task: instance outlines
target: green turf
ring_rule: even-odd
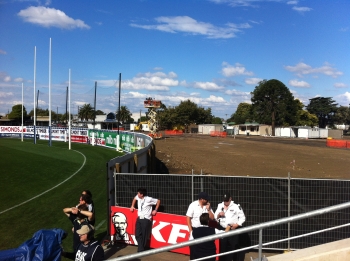
[[[65,250],[72,251],[72,240],[71,223],[63,212],[63,208],[76,205],[82,191],[88,189],[92,192],[96,210],[96,236],[100,239],[106,234],[107,226],[107,211],[106,162],[113,158],[122,155],[113,150],[105,148],[72,143],[71,150],[68,150],[68,143],[60,142],[52,142],[52,146],[48,147],[48,141],[40,141],[34,145],[32,140],[4,139],[3,137],[0,141],[0,149],[1,153],[0,160],[1,171],[0,194],[1,198],[0,212],[4,211],[49,190],[49,192],[24,204],[0,214],[0,250],[15,248],[31,237],[39,229],[61,228],[69,232],[69,237],[62,242]],[[67,181],[55,188],[53,188],[68,178]]]

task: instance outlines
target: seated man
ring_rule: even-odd
[[[190,240],[199,238],[224,232],[224,231],[213,228],[208,226],[209,224],[209,214],[207,213],[203,213],[200,217],[200,221],[201,225],[200,227],[194,228],[190,236]],[[215,242],[213,239],[212,241],[208,241],[203,243],[197,244],[192,246],[190,250],[191,252],[191,258],[194,259],[210,256],[216,254],[216,249]],[[215,257],[205,260],[214,261],[215,261]]]
[[[80,237],[80,241],[81,243],[78,247],[75,258],[76,261],[101,261],[105,260],[104,257],[104,251],[102,247],[94,238],[94,228],[92,225],[86,224],[88,225],[83,225],[78,231],[77,229],[77,233]]]

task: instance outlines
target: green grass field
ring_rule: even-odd
[[[68,143],[60,142],[52,142],[52,147],[48,146],[48,141],[39,141],[34,145],[32,140],[7,139],[1,138],[0,143],[1,156],[0,161],[1,171],[0,194],[1,198],[0,209],[0,250],[16,248],[25,241],[31,238],[35,231],[42,229],[61,228],[68,232],[68,236],[63,242],[64,250],[72,251],[72,240],[71,223],[63,212],[63,208],[77,205],[82,190],[89,189],[92,193],[96,211],[96,237],[101,239],[105,236],[107,228],[107,207],[106,162],[113,158],[122,155],[114,150],[105,148],[72,143],[71,151],[68,147]]]

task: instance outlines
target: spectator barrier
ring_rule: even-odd
[[[350,141],[343,140],[327,139],[327,143],[326,145],[327,147],[342,148],[350,148]]]
[[[170,136],[176,136],[183,135],[183,131],[181,130],[165,130],[165,135]]]
[[[227,132],[219,131],[210,131],[210,136],[213,137],[227,137]]]

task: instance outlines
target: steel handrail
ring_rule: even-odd
[[[344,203],[316,210],[311,211],[306,213],[298,214],[293,216],[270,221],[255,225],[223,233],[208,236],[197,239],[184,242],[155,249],[153,249],[121,257],[110,259],[107,260],[111,261],[115,261],[130,260],[146,256],[168,251],[175,249],[198,244],[214,240],[221,238],[224,238],[249,232],[259,230],[259,260],[261,260],[262,240],[262,229],[275,226],[308,218],[344,209],[350,207],[350,202]]]

